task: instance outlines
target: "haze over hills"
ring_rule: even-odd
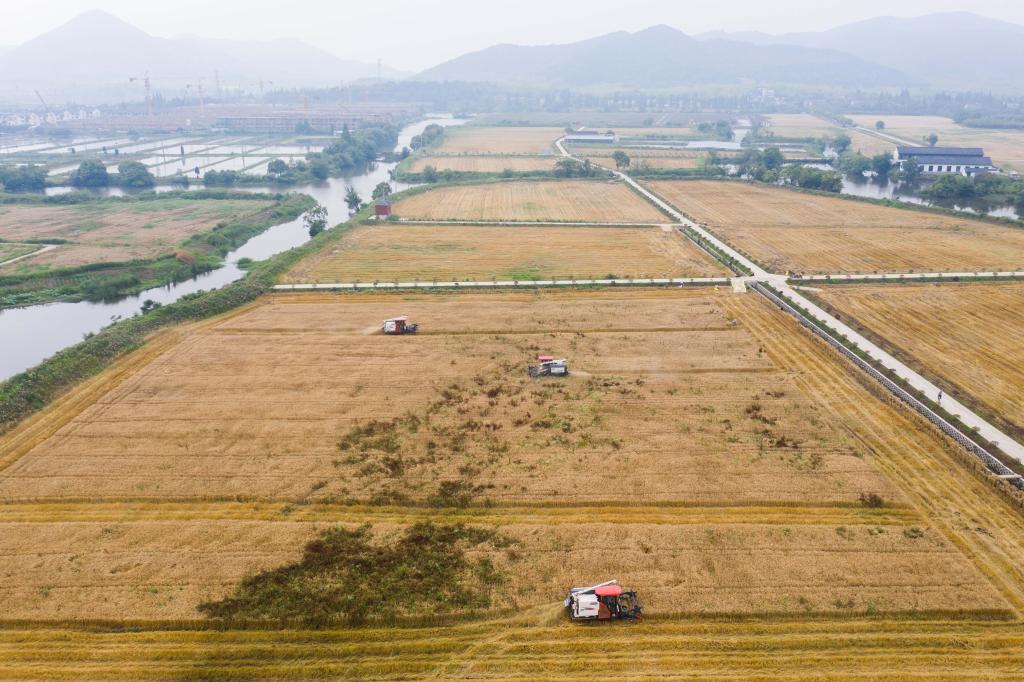
[[[741,41],[721,40],[699,41],[670,26],[656,26],[635,33],[617,32],[570,44],[537,46],[500,45],[464,55],[418,74],[415,79],[427,81],[479,81],[560,87],[586,87],[606,85],[645,88],[666,88],[686,85],[749,82],[818,85],[904,85],[912,80],[895,69],[882,67],[858,57],[830,50],[786,45],[757,45]]]
[[[758,45],[796,45],[811,48],[837,50],[898,69],[924,84],[959,89],[984,87],[1024,89],[1024,26],[988,18],[965,12],[935,14],[912,18],[879,17],[815,33],[790,33],[777,35],[755,32],[713,32],[695,36],[704,41],[736,40]]]
[[[105,12],[90,11],[19,46],[0,51],[0,89],[32,92],[36,87],[70,99],[80,94],[100,92],[113,93],[139,92],[137,83],[129,91],[128,78],[150,73],[155,91],[168,90],[179,92],[189,82],[195,84],[202,77],[209,92],[212,88],[215,69],[225,86],[247,86],[251,91],[259,81],[272,82],[278,87],[336,85],[340,82],[377,76],[377,65],[345,60],[297,40],[235,41],[195,37],[167,38],[155,37]],[[382,67],[382,76],[389,78],[401,77],[401,72]]]

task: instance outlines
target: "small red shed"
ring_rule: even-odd
[[[385,199],[375,201],[375,214],[376,218],[380,219],[389,218],[392,214],[392,205],[390,201]]]

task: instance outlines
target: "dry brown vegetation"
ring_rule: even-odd
[[[195,201],[179,199],[160,200],[126,203],[92,202],[69,206],[36,206],[14,205],[0,206],[0,239],[11,241],[34,239],[63,239],[70,243],[6,266],[3,270],[10,272],[30,268],[75,266],[98,262],[114,262],[151,258],[172,253],[179,244],[193,235],[211,230],[218,222],[229,222],[242,216],[258,212],[273,203],[253,200]]]
[[[1018,438],[1024,437],[1024,402],[1020,399],[1024,380],[1024,335],[1024,283],[1003,284],[842,286],[823,288],[816,296],[840,312],[847,320],[860,325],[908,363],[938,381],[947,392],[973,409],[977,409]]]
[[[663,223],[668,219],[657,209],[619,181],[564,181],[505,182],[477,185],[442,187],[399,200],[394,207],[395,214],[407,219],[430,220],[543,221],[610,223]]]
[[[852,115],[851,118],[861,125],[872,128],[879,119],[886,123],[885,132],[907,140],[911,144],[924,145],[923,138],[933,133],[939,136],[939,146],[982,147],[997,166],[1006,167],[1019,171],[1024,170],[1024,132],[1017,130],[1006,130],[974,128],[959,125],[949,118],[936,116]]]
[[[772,270],[817,273],[929,272],[938,271],[1017,270],[1024,266],[1024,230],[965,218],[908,209],[892,208],[836,197],[818,196],[786,189],[735,182],[692,181],[660,181],[649,185],[675,206]]]
[[[598,279],[613,275],[621,278],[727,276],[730,272],[707,256],[676,230],[657,227],[618,228],[610,227],[513,227],[385,224],[378,226],[357,228],[339,241],[328,244],[325,249],[301,262],[283,279],[287,282],[421,281],[469,280],[474,281],[545,279]]]
[[[449,156],[435,155],[415,159],[410,166],[410,172],[422,172],[426,167],[431,166],[440,171],[499,173],[506,170],[518,172],[531,171],[552,171],[558,158],[553,156],[519,156],[481,155]]]
[[[494,127],[460,126],[448,128],[445,132],[445,137],[441,145],[436,151],[445,154],[522,154],[533,155],[547,153],[553,151],[554,142],[564,135],[564,129],[553,127],[510,127],[498,126]]]

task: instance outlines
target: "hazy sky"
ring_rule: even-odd
[[[880,15],[913,16],[932,12],[965,10],[1024,25],[1024,0],[439,0],[46,0],[0,0],[0,45],[15,45],[58,25],[89,9],[104,9],[154,35],[168,37],[187,33],[205,36],[242,39],[299,38],[344,57],[373,61],[379,56],[387,64],[408,70],[419,70],[466,52],[501,42],[532,44],[572,41],[616,30],[636,30],[662,22],[692,34],[715,29],[777,32],[827,29],[836,25]]]

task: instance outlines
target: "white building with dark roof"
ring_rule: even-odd
[[[898,147],[897,152],[897,160],[901,167],[907,162],[911,161],[915,162],[924,174],[948,174],[971,175],[998,171],[990,157],[985,156],[983,148],[933,147]]]

